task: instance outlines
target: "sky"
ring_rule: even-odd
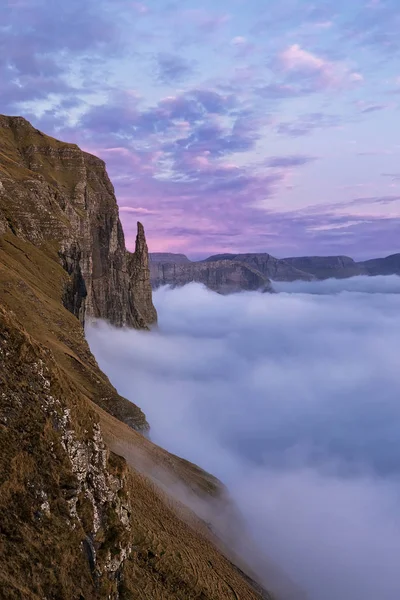
[[[218,252],[269,252],[279,257],[307,254],[345,254],[362,259],[399,252],[400,210],[400,6],[397,0],[216,0],[192,1],[70,0],[61,4],[55,0],[0,0],[0,113],[22,115],[48,134],[75,143],[104,159],[116,191],[128,247],[133,249],[137,220],[143,221],[151,251],[183,252],[194,259]]]
[[[101,322],[86,329],[87,338],[99,364],[121,394],[137,403],[145,412],[151,426],[150,435],[155,442],[205,468],[224,482],[259,550],[254,554],[240,531],[238,547],[234,535],[228,546],[242,553],[267,587],[272,583],[262,560],[274,561],[307,595],[308,600],[397,600],[400,596],[400,575],[397,562],[400,552],[400,471],[398,457],[400,410],[397,348],[400,331],[400,277],[392,276],[311,282],[276,283],[279,294],[248,292],[227,296],[218,295],[195,283],[179,289],[160,288],[153,296],[159,315],[159,327],[151,332],[115,329]]]

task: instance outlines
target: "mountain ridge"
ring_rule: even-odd
[[[234,265],[246,265],[252,269],[253,277],[257,274],[269,280],[273,290],[273,282],[312,281],[322,280],[330,278],[346,278],[363,275],[370,276],[400,274],[400,253],[395,253],[386,257],[355,262],[351,257],[342,255],[322,256],[310,256],[290,257],[279,259],[267,253],[244,253],[240,254],[228,253],[213,255],[205,259],[197,261],[191,261],[186,255],[169,253],[150,253],[150,270],[151,284],[154,290],[161,285],[179,286],[196,280],[210,288],[218,291],[216,286],[209,285],[208,280],[199,276],[195,279],[192,274],[197,271],[201,273],[204,264],[208,264],[211,271],[219,267],[222,277],[224,268],[230,268]],[[230,292],[255,289],[246,283],[230,288]]]

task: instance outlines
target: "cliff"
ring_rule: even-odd
[[[118,326],[125,325],[143,329],[156,321],[156,313],[152,304],[148,267],[147,248],[142,227],[140,227],[135,252],[132,257],[126,250],[113,187],[107,175],[104,162],[98,158],[82,151],[75,145],[60,142],[36,130],[24,119],[0,116],[0,233],[11,232],[24,240],[46,249],[48,254],[57,252],[62,265],[70,277],[64,292],[64,305],[84,322],[85,317],[103,318]]]
[[[139,224],[135,254],[126,253],[113,191],[102,161],[35,131],[24,119],[0,117],[0,549],[0,597],[5,600],[41,600],[46,597],[61,600],[130,600],[227,599],[258,600],[272,597],[253,581],[251,568],[240,562],[247,575],[232,564],[233,555],[197,515],[166,493],[167,483],[185,491],[185,495],[225,513],[228,502],[223,486],[208,473],[158,447],[140,433],[149,427],[141,410],[118,394],[96,363],[85,340],[82,325],[85,318],[102,317],[117,325],[147,326],[154,321],[144,231]]]
[[[288,281],[301,280],[308,281],[314,279],[313,275],[308,272],[303,271],[301,267],[297,267],[286,260],[278,259],[267,253],[246,253],[242,254],[227,254],[215,255],[205,259],[205,262],[211,262],[223,260],[238,261],[249,265],[260,272],[266,277],[275,281]]]
[[[154,289],[165,284],[176,288],[192,282],[202,283],[210,289],[222,294],[227,294],[245,290],[260,290],[264,292],[273,292],[272,285],[268,278],[250,265],[236,261],[222,260],[210,262],[155,262],[151,259],[150,266],[151,282]]]

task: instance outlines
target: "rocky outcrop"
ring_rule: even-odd
[[[297,268],[313,275],[318,279],[337,278],[346,278],[359,275],[368,274],[362,264],[356,263],[352,258],[345,256],[305,256],[303,257],[292,257],[283,259],[288,263]]]
[[[146,241],[144,229],[142,224],[138,222],[138,231],[136,239],[135,251],[133,254],[129,253],[127,262],[131,292],[130,296],[133,301],[134,307],[148,325],[157,322],[157,314],[152,301],[152,289],[150,279],[149,258],[148,249]]]
[[[98,158],[80,150],[76,145],[62,143],[39,132],[21,117],[0,117],[0,232],[10,231],[35,245],[48,246],[49,251],[56,249],[61,263],[70,276],[64,292],[64,305],[84,322],[85,318],[102,318],[117,326],[125,325],[137,328],[145,328],[156,321],[156,312],[152,304],[146,243],[142,226],[138,225],[140,231],[134,256],[127,252],[113,187],[108,177],[104,162]]]
[[[120,598],[118,591],[123,563],[132,551],[133,532],[130,522],[130,509],[127,488],[127,470],[123,460],[109,452],[105,445],[98,420],[90,410],[85,410],[77,389],[75,400],[71,402],[71,391],[62,372],[58,370],[51,352],[28,337],[15,318],[0,307],[0,379],[2,392],[0,396],[0,461],[2,478],[0,488],[0,529],[2,553],[2,567],[0,577],[0,593],[2,598],[21,598],[32,599],[50,597],[65,599],[84,597]]]
[[[262,600],[272,600],[268,593],[233,565],[218,549],[218,542],[205,522],[165,493],[165,482],[174,482],[175,489],[186,490],[185,495],[196,494],[197,503],[218,502],[224,489],[217,480],[193,465],[158,448],[148,440],[88,403],[82,386],[60,367],[58,359],[48,347],[35,341],[24,329],[16,315],[0,306],[0,543],[1,549],[0,594],[2,600],[41,600],[45,598],[99,600],[179,600],[183,598]],[[159,484],[144,472],[144,468],[161,478]],[[209,520],[212,508],[203,505]],[[109,449],[116,446],[117,454]]]
[[[308,272],[303,271],[301,267],[297,268],[288,261],[276,258],[267,253],[245,253],[243,254],[223,254],[211,256],[204,261],[207,262],[213,262],[219,260],[226,260],[239,261],[248,264],[262,273],[266,277],[275,281],[288,281],[301,280],[308,281],[314,279],[313,275]]]
[[[186,263],[162,262],[154,262],[150,263],[151,281],[154,288],[164,285],[169,285],[173,287],[183,286],[192,282],[202,283],[211,290],[224,294],[234,293],[244,290],[269,292],[273,291],[271,283],[267,277],[249,265],[237,261],[222,260],[213,262],[190,262]]]

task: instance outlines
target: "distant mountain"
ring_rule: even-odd
[[[250,265],[259,271],[265,276],[276,281],[287,281],[302,280],[309,281],[315,278],[308,272],[303,271],[301,268],[291,264],[285,260],[275,258],[267,253],[245,253],[243,254],[222,254],[211,256],[203,262],[211,262],[223,260],[228,260],[239,261]]]
[[[150,265],[150,275],[153,288],[157,288],[163,285],[169,285],[177,287],[193,282],[202,283],[212,290],[224,294],[234,293],[243,290],[261,290],[268,293],[273,291],[270,280],[259,271],[248,264],[241,262],[229,260],[223,260],[208,262],[193,262],[189,261],[173,262],[160,262],[154,261],[151,256]]]
[[[380,275],[388,275],[395,274],[400,275],[400,252],[384,258],[380,258],[357,262],[347,256],[311,256],[285,258],[284,260],[292,265],[313,275],[318,279],[338,278],[337,279],[363,275],[375,276]]]
[[[211,289],[224,293],[236,292],[242,290],[248,290],[263,289],[269,292],[272,288],[271,281],[292,281],[299,280],[308,281],[335,278],[339,279],[362,275],[381,275],[400,274],[400,253],[386,257],[357,262],[347,256],[313,256],[291,257],[279,259],[267,253],[244,253],[240,254],[228,253],[213,255],[201,261],[191,262],[185,254],[161,253],[151,253],[150,258],[150,271],[152,288],[156,288],[162,285],[182,286],[192,281],[203,283]]]
[[[400,275],[400,252],[383,258],[371,259],[357,264],[363,265],[364,268],[369,275],[386,275],[395,274]]]
[[[368,274],[365,269],[362,263],[356,263],[352,258],[345,256],[305,256],[301,257],[294,257],[286,258],[283,260],[296,268],[311,274],[318,279],[339,278],[346,278],[364,274]]]
[[[183,254],[175,253],[156,252],[156,253],[149,253],[150,262],[165,263],[171,263],[171,262],[176,264],[189,263],[191,262],[187,256]]]

